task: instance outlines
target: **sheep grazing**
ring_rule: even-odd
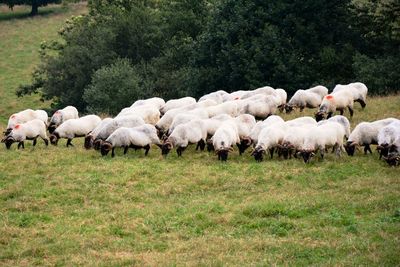
[[[307,125],[288,127],[285,132],[285,135],[281,142],[278,146],[280,155],[283,155],[284,159],[289,159],[293,156],[292,155],[296,156],[297,152],[301,150],[305,140],[310,134],[311,131],[317,127],[313,125],[305,124]]]
[[[227,91],[220,90],[219,91],[213,92],[205,95],[201,97],[198,101],[199,102],[201,102],[207,100],[212,100],[216,102],[216,104],[220,104],[226,101],[226,99],[229,99],[229,93],[225,92]]]
[[[172,133],[170,135],[164,142],[161,148],[162,152],[162,155],[166,157],[172,148],[176,147],[177,153],[180,157],[189,144],[193,144],[197,143],[201,150],[204,150],[207,136],[207,129],[204,121],[200,119],[196,119],[187,123],[176,126]]]
[[[217,130],[214,135],[211,139],[213,143],[214,149],[218,156],[218,160],[227,161],[228,157],[228,153],[233,150],[233,144],[240,144],[240,137],[239,137],[237,124],[233,120],[229,120],[224,122]]]
[[[63,109],[59,110],[58,110],[54,113],[50,120],[50,122],[48,128],[50,134],[52,134],[56,128],[64,122],[70,119],[77,119],[79,118],[78,111],[75,107],[71,106],[68,106]]]
[[[249,136],[253,144],[257,144],[259,135],[262,130],[263,129],[273,124],[281,122],[283,123],[284,121],[280,116],[276,115],[272,115],[263,121],[260,121],[255,124],[250,133]]]
[[[372,144],[378,144],[378,134],[381,129],[386,126],[397,120],[393,118],[388,118],[386,119],[380,120],[372,122],[362,122],[357,125],[351,133],[347,141],[348,142],[344,145],[346,151],[349,156],[353,156],[355,152],[356,146],[364,146],[364,152],[366,155],[368,151],[372,153],[370,146]]]
[[[203,120],[206,126],[207,130],[207,139],[206,143],[207,145],[207,151],[209,152],[214,150],[214,149],[211,138],[215,133],[218,128],[220,127],[223,122],[229,120],[233,119],[234,118],[226,114],[222,114],[211,118]]]
[[[343,149],[343,140],[345,135],[345,131],[343,126],[339,123],[334,121],[329,121],[319,125],[310,131],[308,135],[306,136],[299,152],[300,155],[302,156],[305,163],[308,163],[313,156],[319,151],[321,160],[322,158],[323,160],[325,151],[328,147],[332,147],[336,152],[336,154],[339,158]]]
[[[239,154],[242,155],[245,151],[250,146],[252,142],[251,138],[249,138],[251,131],[256,124],[256,120],[255,120],[254,116],[247,114],[242,114],[232,120],[237,124],[238,134],[240,139],[240,143],[236,143],[239,150]]]
[[[241,114],[249,114],[253,115],[256,119],[264,119],[271,115],[275,114],[278,106],[280,102],[281,101],[279,96],[275,95],[264,95],[258,94],[242,101],[244,103],[242,108],[240,111]]]
[[[221,114],[225,114],[229,115],[233,117],[237,116],[239,113],[239,109],[238,105],[236,101],[229,101],[213,106],[207,107],[206,109],[210,118]]]
[[[42,121],[47,125],[48,117],[47,113],[43,110],[37,110],[27,109],[11,115],[9,118],[6,130],[4,133],[5,136],[7,136],[17,124],[22,124],[35,119],[38,119]]]
[[[276,94],[277,94],[280,100],[278,104],[278,108],[282,113],[286,105],[287,101],[287,93],[284,89],[278,88],[279,89],[275,89]]]
[[[283,122],[278,122],[269,125],[261,130],[258,136],[258,141],[251,155],[253,156],[257,162],[261,162],[263,159],[263,155],[269,150],[271,160],[275,150],[278,146],[282,144],[284,138],[286,133],[287,125]]]
[[[47,147],[48,143],[48,139],[46,133],[46,125],[41,119],[36,119],[20,124],[16,124],[11,131],[1,142],[5,144],[8,150],[14,142],[18,142],[18,150],[22,146],[24,149],[24,140],[33,140],[33,146],[35,146],[37,142],[38,137],[42,138]]]
[[[288,103],[285,107],[286,113],[290,113],[292,111],[296,108],[299,108],[301,113],[305,108],[317,108],[321,103],[324,97],[328,94],[328,90],[326,87],[322,86],[316,86],[306,90],[299,89],[301,90],[297,90]]]
[[[326,115],[328,119],[332,116],[335,111],[340,111],[340,115],[343,115],[345,109],[348,108],[351,118],[354,112],[353,109],[353,94],[347,90],[341,90],[330,94],[324,97],[322,101],[318,111],[315,115],[316,121],[324,120]]]
[[[58,127],[54,130],[50,137],[50,141],[52,145],[57,145],[60,138],[67,138],[67,146],[73,146],[72,142],[71,142],[73,138],[78,137],[83,137],[85,136],[94,129],[101,123],[101,118],[95,115],[88,115],[83,117],[75,119],[70,119],[64,122]]]
[[[102,142],[106,140],[114,131],[121,127],[127,127],[131,128],[146,124],[145,123],[145,122],[140,116],[134,115],[125,115],[127,116],[123,116],[117,117],[111,120],[104,124],[104,126],[100,128],[93,143],[94,147],[96,150],[100,149]]]
[[[334,121],[340,123],[345,131],[345,138],[348,139],[350,135],[351,130],[350,127],[350,123],[348,119],[344,116],[340,115],[337,115],[332,117],[327,120],[322,120],[318,122],[318,126],[319,125],[329,122],[333,122]]]
[[[379,151],[380,155],[379,160],[383,157],[388,157],[390,151],[391,152],[398,152],[399,148],[398,145],[400,145],[400,120],[396,120],[384,127],[379,130],[378,137],[378,145],[377,150]]]
[[[138,116],[142,118],[145,122],[146,123],[154,125],[159,121],[160,117],[160,112],[158,108],[152,105],[138,105],[140,106],[124,108],[116,117],[118,117],[132,115]]]
[[[334,89],[333,88],[333,93],[338,91],[345,90],[351,92],[353,96],[353,101],[355,102],[359,102],[362,108],[364,109],[366,105],[366,101],[368,90],[368,89],[365,84],[358,82],[354,83],[352,83],[345,85],[339,85],[341,84],[336,85]]]
[[[164,114],[169,110],[177,108],[180,108],[187,105],[194,104],[196,103],[196,99],[192,97],[185,97],[177,99],[172,99],[166,102],[165,104],[160,110],[161,113]]]
[[[157,136],[157,130],[153,125],[149,124],[145,124],[135,127],[131,128],[125,127],[121,127],[115,130],[101,145],[100,149],[102,156],[106,156],[110,150],[112,151],[111,156],[114,157],[115,155],[115,148],[120,147],[124,148],[124,153],[125,155],[130,147],[136,150],[143,148],[145,151],[145,156],[147,156],[151,145],[154,144],[161,146],[161,142]]]
[[[144,105],[153,106],[159,110],[165,105],[165,101],[161,98],[157,97],[155,97],[151,98],[142,100],[138,100],[134,102],[131,106],[132,108],[135,107],[143,106]]]
[[[84,148],[89,149],[93,147],[93,143],[99,133],[103,127],[111,121],[114,119],[110,118],[106,118],[101,121],[101,122],[95,129],[85,136],[84,144]]]

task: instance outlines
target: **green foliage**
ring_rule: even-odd
[[[89,106],[87,108],[89,112],[97,113],[104,112],[115,115],[120,111],[122,107],[130,106],[132,102],[132,99],[138,99],[148,97],[139,85],[139,77],[127,59],[118,59],[116,62],[109,66],[105,66],[96,71],[92,76],[91,83],[85,90],[83,98]]]
[[[4,4],[8,5],[11,9],[16,5],[28,5],[32,6],[31,15],[36,15],[38,12],[38,7],[45,6],[49,4],[56,3],[58,4],[61,3],[61,0],[0,0],[0,4]]]

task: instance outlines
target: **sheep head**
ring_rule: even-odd
[[[265,150],[260,148],[256,148],[256,150],[255,148],[251,154],[251,156],[254,156],[254,159],[258,162],[262,162],[264,154],[265,154]]]
[[[285,142],[285,143],[278,145],[278,147],[284,158],[285,159],[287,159],[291,157],[294,147],[294,145],[288,142]]]
[[[53,133],[57,127],[55,123],[50,123],[48,127],[48,130],[50,134],[54,134]]]
[[[229,148],[224,148],[216,150],[216,154],[218,155],[218,160],[225,161],[227,161],[229,152],[234,150],[233,149],[232,147]]]
[[[291,113],[294,109],[295,108],[291,105],[288,104],[284,105],[284,108],[287,114]]]
[[[238,145],[237,143],[237,146],[239,150],[240,155],[245,152],[246,149],[251,146],[252,142],[252,140],[248,137],[244,137],[244,139],[243,137]]]
[[[315,151],[311,150],[303,150],[297,153],[302,156],[302,157],[305,163],[309,163],[311,159],[311,158],[315,156]]]
[[[400,155],[398,154],[390,154],[386,157],[384,155],[383,159],[390,165],[388,166],[399,166],[400,164]]]
[[[352,141],[348,141],[344,146],[346,151],[349,156],[354,156],[355,151],[357,144],[356,142]]]
[[[5,143],[6,148],[9,149],[10,149],[12,144],[15,142],[16,142],[14,138],[15,137],[9,136],[6,137],[1,140],[2,143]]]
[[[84,141],[84,146],[87,150],[88,149],[92,148],[93,144],[93,137],[90,133],[89,135],[86,135]]]
[[[207,151],[210,152],[214,150],[214,148],[213,143],[211,139],[207,139],[206,146],[207,144]]]
[[[57,146],[59,138],[60,138],[59,134],[56,132],[54,132],[54,133],[50,135],[50,140],[51,144]]]
[[[170,141],[166,140],[165,141],[162,145],[161,150],[163,156],[166,157],[172,149],[173,148],[173,144]]]
[[[6,136],[7,136],[11,133],[12,129],[13,128],[8,128],[3,132],[5,137]]]
[[[317,122],[318,122],[325,119],[326,114],[324,113],[326,112],[321,111],[317,111],[319,112],[315,113],[315,118]]]
[[[109,152],[113,148],[111,143],[106,141],[105,141],[101,143],[100,151],[102,156],[106,156]]]
[[[99,150],[101,149],[101,145],[102,145],[104,141],[101,139],[95,139],[93,142],[93,146],[95,150]]]

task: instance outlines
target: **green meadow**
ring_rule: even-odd
[[[376,152],[366,155],[359,150],[354,157],[327,155],[325,160],[314,159],[307,165],[300,160],[267,159],[257,164],[248,151],[243,155],[233,152],[226,163],[219,162],[213,153],[196,151],[192,146],[179,159],[174,151],[164,159],[158,147],[152,147],[148,156],[144,157],[144,152],[131,150],[125,157],[119,149],[115,158],[101,156],[99,152],[83,149],[83,140],[74,140],[74,147],[67,148],[65,139],[56,146],[46,147],[40,139],[34,148],[28,140],[24,150],[17,150],[15,143],[9,151],[0,145],[0,266],[65,265],[128,266],[175,266],[250,266],[278,265],[297,266],[313,265],[322,266],[400,266],[400,169],[392,167],[379,160]],[[57,37],[57,31],[69,16],[87,12],[85,5],[51,6],[39,9],[42,15],[34,18],[28,17],[29,7],[16,7],[12,13],[5,6],[0,6],[0,130],[4,131],[9,114],[27,108],[46,108],[50,104],[41,102],[36,95],[20,98],[15,97],[15,91],[19,84],[29,82],[32,70],[39,62],[38,50],[40,43]],[[351,127],[360,122],[390,117],[400,118],[400,94],[382,97],[369,97],[365,111],[357,103]],[[282,116],[286,119],[313,114],[313,109]]]

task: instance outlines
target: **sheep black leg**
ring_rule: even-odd
[[[366,145],[365,147],[367,150],[368,151],[372,154],[372,149],[371,151],[370,145]]]
[[[18,147],[16,148],[20,149],[21,146],[24,150],[24,141],[22,141],[18,143]]]
[[[149,152],[150,148],[150,145],[146,145],[145,147],[144,145],[145,152],[145,156],[147,156]]]
[[[271,160],[273,157],[274,151],[275,149],[274,148],[271,148],[269,149],[270,155]]]
[[[44,138],[43,139],[43,140],[46,146],[48,146],[49,142],[48,139]]]
[[[129,146],[125,146],[124,149],[124,155],[128,152]]]
[[[344,110],[342,109],[338,110],[340,111],[340,115],[343,115],[344,114]]]
[[[350,117],[353,117],[354,111],[352,108],[353,107],[348,107],[349,113],[350,113]]]
[[[203,151],[204,151],[206,144],[204,140],[203,139],[199,141],[198,144],[200,146],[200,150]]]
[[[37,142],[37,141],[36,137],[34,140],[33,138],[33,141],[32,145],[35,146],[36,146]]]
[[[115,157],[115,147],[112,148],[112,152],[111,156],[114,157]]]
[[[66,146],[69,147],[69,146],[73,146],[72,141],[72,139],[68,139],[67,142]]]
[[[328,120],[331,116],[332,118],[333,112],[329,112],[327,116],[327,118]]]

